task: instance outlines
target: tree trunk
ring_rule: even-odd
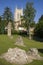
[[[31,34],[30,25],[28,29],[29,33],[29,39],[31,40],[32,39]]]

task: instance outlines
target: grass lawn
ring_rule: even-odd
[[[43,51],[43,42],[41,42],[33,40],[29,40],[28,38],[24,37],[23,38],[24,43],[26,46],[27,47],[17,46],[13,44],[15,43],[18,36],[19,35],[13,35],[13,39],[10,38],[6,35],[0,35],[0,55],[6,52],[8,52],[6,51],[10,48],[18,47],[23,49],[27,51],[30,49],[28,48],[33,48],[42,49]],[[0,59],[0,65],[14,65],[16,64],[12,64],[3,59]],[[34,61],[31,63],[25,65],[43,65],[43,61]],[[39,50],[40,55],[43,56],[43,55],[42,51]]]

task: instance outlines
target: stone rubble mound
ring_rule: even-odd
[[[3,58],[8,61],[8,62],[18,64],[16,65],[21,65],[26,64],[32,62],[32,61],[37,59],[40,60],[41,59],[42,61],[42,57],[38,54],[38,52],[36,48],[31,48],[30,51],[26,52],[26,51],[16,47],[17,48],[10,48],[7,50],[9,51],[1,55],[1,58]]]
[[[37,48],[30,48],[28,52],[27,52],[29,57],[30,55],[32,59],[41,60],[43,60],[43,57],[40,56],[38,52]]]
[[[12,63],[19,64],[17,65],[21,64],[19,65],[24,64],[26,64],[28,61],[28,57],[25,51],[20,49],[16,47],[17,48],[12,48],[14,49],[10,48],[9,47],[8,52],[4,53],[2,56],[2,58],[3,58],[9,62]]]
[[[23,40],[21,36],[18,36],[17,41],[16,39],[15,45],[21,46],[25,46]]]

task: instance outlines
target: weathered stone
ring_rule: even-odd
[[[4,58],[9,62],[17,64],[26,64],[28,61],[28,57],[25,51],[18,48],[12,48],[14,49],[9,48],[7,53],[3,54],[3,58]]]
[[[43,57],[41,57],[38,53],[38,52],[37,48],[30,48],[28,52],[28,56],[29,55],[34,59],[39,60],[43,59]]]
[[[17,48],[10,48],[9,47],[8,52],[5,53],[0,56],[0,58],[4,58],[6,60],[11,63],[16,63],[14,64],[21,65],[26,64],[32,62],[34,60],[43,60],[43,56],[42,58],[38,53],[38,50],[35,48],[31,48],[29,52],[28,50],[28,55],[26,51],[16,47]]]
[[[7,28],[8,32],[7,31],[9,37],[10,35],[11,37],[11,22],[9,22],[8,25],[8,30]]]
[[[14,45],[25,46],[23,40],[21,36],[19,36],[16,41],[15,43],[16,44]]]
[[[38,51],[37,48],[30,48],[29,53],[33,55],[38,55]]]

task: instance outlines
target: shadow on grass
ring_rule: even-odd
[[[39,49],[37,50],[41,53],[43,53],[43,49]]]
[[[33,40],[41,42],[43,42],[43,39],[41,38],[35,37],[34,35]]]

